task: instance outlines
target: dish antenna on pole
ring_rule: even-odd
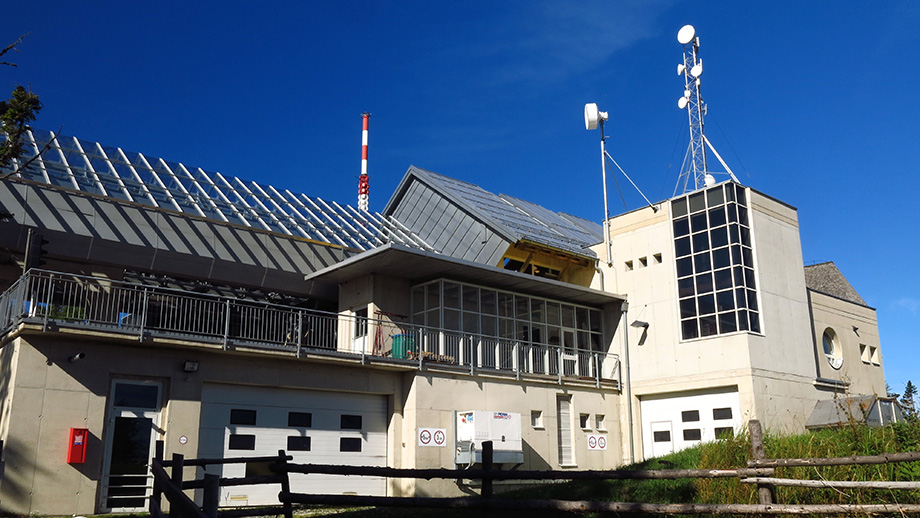
[[[703,72],[703,62],[699,55],[700,42],[693,25],[685,25],[678,31],[677,40],[683,47],[683,62],[677,66],[677,74],[684,76],[685,86],[683,94],[678,100],[678,109],[687,110],[690,130],[690,142],[687,154],[688,158],[682,168],[675,190],[675,196],[681,188],[683,193],[714,185],[716,181],[714,176],[708,169],[706,147],[710,149],[734,181],[739,181],[705,136],[703,118],[706,112],[706,106],[703,102],[700,91],[700,78]]]

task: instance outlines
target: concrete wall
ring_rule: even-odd
[[[512,380],[473,378],[462,376],[434,375],[422,372],[415,376],[409,392],[404,421],[407,427],[403,434],[406,439],[401,445],[402,465],[414,465],[420,468],[454,468],[456,411],[477,410],[514,412],[521,414],[525,461],[520,470],[564,469],[559,465],[558,422],[556,402],[558,395],[570,395],[572,399],[574,450],[576,466],[566,466],[573,469],[614,469],[623,462],[623,455],[620,449],[618,395],[586,384],[561,386],[550,382],[534,383],[523,383]],[[478,492],[478,486],[459,485],[453,480],[419,480],[413,491],[416,496],[446,495]],[[442,448],[418,446],[413,427],[444,428],[447,432],[447,446]],[[608,448],[604,451],[588,451],[587,440],[588,435],[602,435],[607,438]],[[531,411],[542,411],[542,427],[536,428],[531,425]],[[589,414],[588,429],[580,429],[579,414]],[[594,417],[599,414],[604,416],[605,430],[597,430]]]

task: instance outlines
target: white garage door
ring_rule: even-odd
[[[273,456],[281,449],[293,456],[294,463],[378,466],[386,466],[386,450],[387,404],[385,396],[352,394],[346,393],[208,384],[203,389],[200,428],[199,458],[219,458]],[[293,492],[316,494],[350,494],[386,496],[386,479],[378,477],[291,474],[291,488]],[[220,506],[235,506],[277,504],[280,485],[261,485],[222,488]],[[266,467],[253,464],[230,464],[209,467],[208,472],[231,478],[259,474]]]
[[[644,452],[647,458],[660,456],[696,445],[703,441],[712,441],[725,434],[738,432],[742,424],[738,394],[734,388],[701,392],[671,393],[665,395],[645,396],[640,398],[640,406],[642,418],[642,432]]]

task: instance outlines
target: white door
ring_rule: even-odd
[[[361,394],[229,385],[208,384],[203,388],[198,457],[219,458],[274,456],[282,449],[293,456],[293,463],[327,464],[363,466],[386,466],[388,409],[385,396]],[[352,494],[386,496],[386,480],[380,477],[291,474],[291,491],[312,494]],[[236,506],[277,504],[278,485],[222,487],[220,506]],[[254,464],[227,464],[208,468],[208,472],[227,477],[241,477],[260,474],[267,467]]]
[[[672,423],[669,421],[659,421],[650,423],[650,430],[652,437],[651,457],[658,457],[672,453],[674,450],[674,443],[672,435]]]
[[[109,400],[109,415],[105,429],[104,467],[100,497],[100,507],[107,511],[146,511],[152,488],[152,479],[149,462],[152,457],[160,423],[160,387],[159,383],[119,380],[115,380]]]

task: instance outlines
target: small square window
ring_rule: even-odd
[[[580,414],[579,417],[580,428],[585,429],[590,429],[589,422],[589,414]]]
[[[717,408],[713,410],[713,420],[723,420],[732,419],[733,414],[731,408]]]
[[[340,420],[340,428],[344,430],[362,430],[362,416],[358,415],[350,415],[342,414]]]
[[[633,261],[629,260],[631,261],[625,261],[625,269],[626,271],[630,271],[633,270]]]
[[[684,429],[683,432],[683,441],[701,441],[701,429]]]
[[[734,435],[734,429],[731,427],[716,427],[714,430],[717,439],[731,439]]]
[[[640,257],[639,260],[640,267],[647,267],[648,265],[648,258],[646,257]]]
[[[870,363],[871,359],[871,354],[869,346],[863,344],[859,344],[860,351],[860,355],[862,363]]]
[[[287,450],[292,451],[311,451],[311,438],[308,436],[287,436]]]
[[[670,431],[655,431],[653,434],[653,442],[667,442],[671,441],[671,435]]]
[[[344,437],[340,439],[340,452],[362,452],[362,438],[348,438]]]
[[[239,409],[231,409],[230,414],[230,424],[237,425],[256,425],[257,410]]]
[[[533,428],[538,429],[543,429],[542,411],[538,410],[531,410],[531,424]]]
[[[662,254],[660,253],[655,253],[657,254],[653,254],[653,259],[655,264],[661,264],[662,262]]]
[[[700,420],[700,415],[698,410],[693,410],[691,411],[684,411],[680,414],[682,414],[682,422],[696,422]]]
[[[300,427],[307,428],[312,427],[312,413],[296,412],[289,412],[288,417],[288,427]]]
[[[229,436],[228,447],[229,450],[255,450],[255,435],[247,434],[232,434]]]
[[[870,360],[872,364],[876,365],[880,365],[880,357],[879,348],[874,346],[870,346]]]
[[[605,415],[601,414],[596,414],[595,417],[595,426],[597,430],[606,430],[605,421]]]

